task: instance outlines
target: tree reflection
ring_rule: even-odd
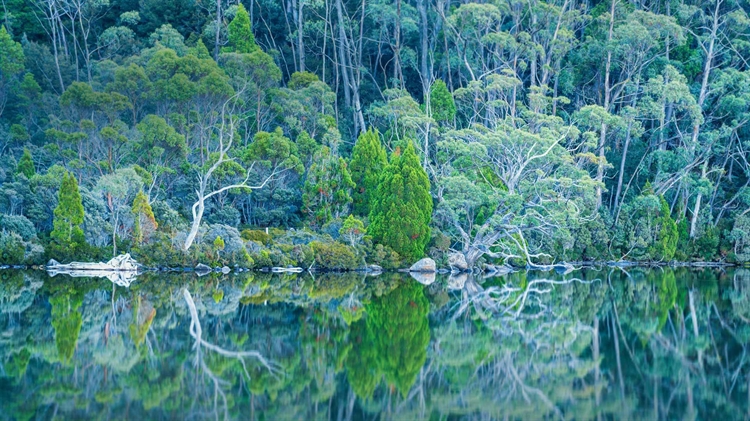
[[[746,419],[749,415],[750,270],[718,271],[713,270],[614,268],[570,273],[521,272],[500,278],[478,279],[469,276],[447,288],[448,280],[440,278],[428,288],[396,273],[379,276],[273,276],[259,273],[207,278],[154,274],[141,277],[127,290],[102,281],[47,282],[38,274],[11,275],[0,294],[0,419],[96,418],[135,419],[316,419],[333,420],[380,419]],[[189,289],[193,306],[184,298]]]

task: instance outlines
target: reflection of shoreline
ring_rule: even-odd
[[[50,269],[47,272],[51,278],[59,274],[67,275],[74,278],[106,278],[119,286],[128,288],[133,281],[137,278],[137,272],[133,271],[122,271],[100,270],[74,270],[64,269],[60,270]]]

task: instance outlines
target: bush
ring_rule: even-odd
[[[238,230],[230,226],[217,224],[209,227],[207,234],[203,237],[210,249],[212,249],[215,258],[220,256],[223,262],[231,265],[235,264],[245,266],[250,265],[250,257],[245,247],[242,239]],[[223,246],[216,257],[217,246],[215,242],[217,238],[222,238]]]
[[[253,241],[261,244],[266,245],[270,244],[271,240],[271,236],[263,231],[261,230],[256,230],[246,229],[241,232],[241,238],[246,241]]]
[[[13,232],[19,235],[24,241],[28,241],[37,236],[36,230],[32,222],[27,217],[20,215],[2,215],[0,218],[0,230],[4,230],[9,232]]]
[[[381,244],[373,245],[372,238],[366,235],[364,242],[365,243],[366,257],[368,263],[375,264],[387,269],[397,269],[401,267],[401,258],[398,253],[389,247]]]
[[[325,269],[338,270],[351,270],[356,269],[361,266],[361,259],[357,257],[354,251],[349,247],[339,242],[327,243],[323,243],[314,241],[310,245],[314,253],[315,262],[321,267]]]
[[[20,235],[14,232],[2,231],[0,234],[0,262],[6,264],[20,264],[24,263],[25,251],[25,245]]]
[[[256,268],[269,268],[273,266],[273,261],[272,263],[270,252],[266,250],[261,250],[259,253],[255,253],[250,256],[254,262],[253,267]]]

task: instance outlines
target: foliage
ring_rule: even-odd
[[[351,191],[355,186],[348,169],[346,162],[343,158],[334,156],[327,147],[322,147],[316,155],[313,163],[308,172],[302,198],[306,213],[310,216],[310,221],[313,226],[321,226],[336,218],[340,218],[347,213],[352,200]]]
[[[391,248],[408,260],[416,260],[422,257],[430,237],[430,223],[432,211],[432,198],[430,194],[430,183],[426,174],[420,165],[413,147],[410,143],[402,154],[394,153],[389,164],[381,174],[374,202],[369,215],[370,224],[369,231],[375,241]]]
[[[349,166],[351,172],[352,180],[355,185],[352,195],[353,202],[352,211],[355,215],[364,216],[369,215],[370,209],[374,201],[374,197],[377,191],[380,174],[388,164],[387,159],[386,152],[381,143],[379,132],[369,128],[368,132],[361,133],[356,142],[352,151],[352,157]]]
[[[58,204],[54,211],[54,216],[53,229],[50,235],[51,241],[49,253],[53,256],[64,259],[72,259],[84,248],[85,242],[83,231],[81,227],[84,221],[84,210],[76,178],[70,173],[66,172],[63,177],[58,196]]]
[[[23,174],[27,179],[31,179],[36,173],[35,167],[32,158],[30,151],[25,148],[23,154],[16,167],[16,174]]]
[[[358,268],[361,264],[361,260],[351,248],[339,242],[334,242],[326,243],[315,241],[309,244],[314,253],[316,265],[323,269],[340,270],[350,270]]]
[[[134,223],[133,236],[135,244],[138,244],[149,241],[150,237],[158,227],[151,205],[150,205],[147,197],[143,191],[139,191],[135,198],[131,210],[134,215]]]

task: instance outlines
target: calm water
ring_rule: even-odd
[[[0,271],[0,419],[243,419],[272,420],[477,419],[718,419],[724,421],[750,419],[750,270],[629,269],[625,271],[607,268],[560,275],[545,272],[519,273],[500,278],[439,278],[428,286],[400,273],[369,277],[356,274],[285,276],[246,273],[218,276],[148,274],[139,276],[127,288],[101,278],[50,277],[40,272]]]

